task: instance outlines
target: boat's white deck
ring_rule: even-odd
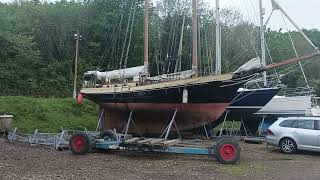
[[[130,83],[125,86],[120,85],[119,83],[118,86],[114,85],[108,86],[110,87],[92,88],[82,88],[81,93],[88,94],[92,94],[113,93],[126,93],[138,91],[145,91],[157,89],[167,88],[181,86],[186,86],[200,84],[207,83],[215,81],[220,81],[231,80],[233,76],[232,74],[226,74],[222,75],[213,75],[201,77],[192,78],[188,79],[184,79],[172,81],[163,82],[152,84],[137,86],[136,87],[134,83]]]

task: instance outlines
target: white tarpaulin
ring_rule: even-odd
[[[94,75],[98,80],[102,80],[104,79],[109,80],[125,78],[125,79],[129,78],[133,78],[134,77],[139,76],[139,74],[143,73],[144,67],[145,66],[137,66],[139,67],[134,67],[130,68],[122,69],[111,71],[104,72],[96,71],[89,71],[84,74],[86,76]]]
[[[183,71],[175,73],[169,74],[165,74],[153,77],[149,77],[148,80],[156,81],[166,79],[173,79],[175,78],[180,79],[184,79],[191,78],[196,72],[193,70],[186,70],[188,71]]]
[[[258,57],[255,58],[250,60],[239,68],[233,73],[236,73],[247,72],[251,70],[258,69],[262,67],[261,64],[261,59]]]

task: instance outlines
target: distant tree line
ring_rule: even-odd
[[[144,0],[90,0],[46,2],[35,0],[29,1],[21,0],[8,4],[0,3],[0,95],[16,95],[50,97],[70,97],[72,93],[73,71],[75,52],[75,43],[74,34],[78,32],[83,36],[80,45],[80,53],[78,77],[80,81],[84,72],[90,70],[99,70],[103,71],[141,65],[143,64],[143,16]],[[173,0],[167,0],[159,4],[150,6],[150,64],[151,74],[155,75],[163,73],[172,72],[176,63],[181,59],[181,70],[191,69],[191,22],[190,3],[184,3]],[[243,19],[240,13],[234,10],[225,9],[221,11],[222,21],[222,50],[223,72],[231,72],[250,59],[255,57],[261,53],[259,45],[259,27]],[[215,28],[214,11],[202,1],[199,1],[199,50],[199,66],[201,74],[208,74],[214,72],[215,62]],[[287,32],[266,30],[266,37],[270,55],[274,62],[296,56]],[[320,62],[310,62],[305,66],[306,74],[311,86],[316,87],[320,96]],[[289,73],[282,80],[290,87],[306,86],[299,69],[290,73],[284,69],[279,69],[280,72]],[[291,35],[299,55],[312,51],[312,49],[298,32],[292,31]],[[320,47],[320,33],[318,29],[304,30],[316,46]],[[182,54],[179,55],[180,40],[182,36]],[[81,80],[78,85],[79,90],[81,87]],[[268,63],[272,62],[268,55]]]

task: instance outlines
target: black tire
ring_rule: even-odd
[[[279,144],[279,146],[282,152],[286,154],[292,154],[296,152],[297,151],[297,147],[296,143],[293,139],[289,138],[285,138],[281,140]]]
[[[106,141],[116,141],[117,139],[117,137],[115,133],[113,133],[115,132],[109,129],[108,129],[106,130],[105,130],[99,134],[99,136],[100,138],[105,140]]]
[[[215,156],[220,163],[225,164],[233,164],[239,161],[240,159],[240,157],[241,149],[238,141],[234,139],[228,138],[224,138],[222,139],[221,139],[217,142],[215,150]]]
[[[90,138],[87,134],[83,133],[77,133],[73,135],[72,135],[70,139],[69,146],[72,153],[76,155],[83,155],[89,153],[91,149],[91,142]]]

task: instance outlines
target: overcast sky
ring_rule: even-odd
[[[320,29],[320,0],[277,0],[281,6],[285,9],[291,18],[302,28],[315,28]],[[235,8],[239,9],[243,13],[246,18],[250,18],[252,22],[253,21],[257,22],[257,19],[252,17],[254,13],[258,15],[259,10],[258,5],[259,0],[220,0],[221,5],[222,9],[224,7]],[[273,29],[277,29],[281,28],[285,29],[285,25],[282,18],[281,13],[276,11],[272,17],[270,21],[269,27]],[[266,10],[265,20],[269,17],[272,9],[270,0],[263,0],[263,4]],[[215,5],[215,0],[206,0],[211,3],[214,8]],[[293,28],[288,21],[286,22],[289,27]]]
[[[320,0],[278,0],[279,4],[283,7],[295,22],[302,28],[309,28],[307,29],[315,28],[320,29]],[[244,16],[246,18],[253,22],[258,23],[258,0],[220,0],[221,8],[225,7],[238,9]],[[275,30],[281,28],[286,29],[286,27],[280,12],[275,12],[270,21],[269,27]],[[271,5],[270,0],[263,0],[264,6],[266,9],[266,13],[265,18],[267,18],[271,11]],[[205,0],[208,2],[214,7],[215,5],[215,0]],[[287,20],[286,23],[290,29],[294,29]],[[0,0],[0,2],[10,2],[14,0]]]

